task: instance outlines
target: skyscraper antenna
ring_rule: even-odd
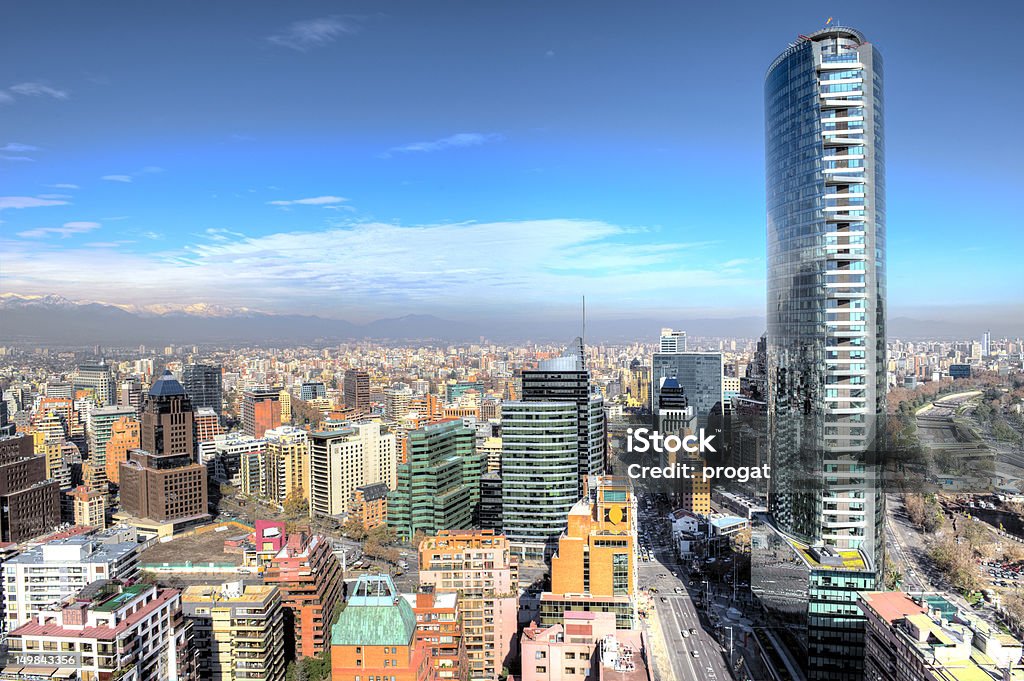
[[[585,294],[582,297],[582,322],[581,341],[585,341],[586,321],[586,315]]]

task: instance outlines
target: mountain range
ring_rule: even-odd
[[[163,344],[172,343],[203,344],[238,344],[301,343],[367,340],[411,341],[416,340],[465,341],[485,339],[498,342],[562,342],[581,332],[579,319],[547,320],[512,320],[499,317],[459,322],[426,314],[413,314],[361,324],[313,315],[272,313],[207,304],[183,305],[123,306],[94,302],[71,301],[60,296],[25,296],[8,293],[0,295],[0,343],[60,346]],[[626,342],[656,339],[663,325],[685,329],[691,337],[755,338],[765,331],[765,318],[753,316],[726,318],[679,318],[675,316],[665,319],[609,318],[587,319],[586,337],[589,342]],[[897,317],[889,319],[889,336],[904,338],[972,338],[977,335],[975,327],[963,328],[946,322]]]

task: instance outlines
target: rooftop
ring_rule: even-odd
[[[163,374],[154,382],[148,393],[150,397],[160,397],[185,396],[186,393],[183,387],[169,370],[165,370]]]
[[[415,615],[409,603],[399,595],[389,575],[363,575],[357,580],[345,608],[332,628],[331,635],[332,645],[386,646],[407,646],[412,641],[416,626]]]

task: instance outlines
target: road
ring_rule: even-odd
[[[699,589],[688,590],[684,582],[685,572],[675,561],[671,548],[667,544],[655,547],[655,560],[639,563],[639,583],[642,590],[654,586],[657,590],[652,597],[664,646],[653,641],[654,655],[666,656],[675,681],[728,681],[733,678],[729,670],[726,652],[716,639],[708,620],[699,613],[693,601],[699,595]],[[664,532],[657,525],[660,521],[651,514],[641,511],[640,528],[650,528],[650,536],[655,539]],[[728,631],[725,631],[725,640],[728,645]],[[675,594],[674,589],[680,589],[683,593]],[[690,636],[689,629],[694,629],[696,633]],[[693,658],[692,651],[697,651],[698,656]]]

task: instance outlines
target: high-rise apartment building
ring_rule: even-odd
[[[117,405],[122,406],[126,406],[134,408],[137,412],[141,410],[144,396],[141,380],[136,376],[131,376],[122,381],[118,389]]]
[[[355,413],[370,413],[370,387],[369,374],[365,371],[350,369],[345,371],[343,379],[343,394],[345,407],[350,410],[355,410]]]
[[[195,440],[197,444],[212,441],[216,436],[224,433],[224,428],[221,426],[219,416],[212,408],[205,407],[195,409],[194,419],[195,429]]]
[[[408,432],[408,456],[406,461],[397,466],[396,489],[389,495],[387,521],[400,537],[410,538],[418,531],[431,536],[441,529],[470,529],[479,522],[480,480],[486,465],[483,454],[476,451],[476,430],[467,426],[459,419],[445,419]]]
[[[73,381],[73,387],[76,392],[80,390],[92,391],[96,398],[97,402],[100,406],[112,406],[117,404],[117,386],[110,367],[102,358],[97,363],[84,363],[79,365]]]
[[[407,386],[399,386],[385,389],[384,394],[385,406],[384,415],[386,419],[392,422],[399,422],[409,413],[414,394],[412,390]]]
[[[309,439],[305,430],[289,426],[282,426],[265,431],[264,435],[266,442],[265,465],[264,473],[265,495],[276,503],[283,504],[285,500],[293,497],[308,500],[310,495],[309,472],[310,463],[309,450]]]
[[[123,418],[135,419],[138,414],[133,406],[116,406],[100,407],[89,410],[86,422],[86,429],[88,444],[89,464],[93,471],[93,488],[106,493],[106,448],[113,434],[113,425]]]
[[[137,576],[139,568],[138,544],[117,532],[109,531],[105,533],[73,536],[69,538],[53,540],[27,550],[3,563],[5,611],[8,631],[27,622],[45,608],[74,594],[95,580],[112,579],[132,580]]]
[[[430,681],[433,677],[433,667],[425,645],[418,639],[415,613],[407,600],[401,597],[389,575],[362,575],[354,584],[345,608],[331,628],[331,681],[369,681],[373,679],[401,681]]]
[[[675,353],[687,351],[687,335],[685,331],[678,330],[674,330],[670,328],[662,328],[659,341],[659,353]]]
[[[104,529],[106,525],[105,514],[106,510],[105,495],[84,485],[80,485],[72,490],[68,495],[72,498],[73,508],[73,518],[75,525],[100,529]]]
[[[424,587],[414,594],[403,594],[403,598],[411,605],[415,614],[418,644],[423,646],[428,654],[435,678],[442,680],[461,680],[466,678],[466,658],[461,614],[459,610],[457,593],[452,592],[436,593],[432,587]]]
[[[343,586],[341,566],[333,551],[327,536],[292,532],[288,534],[283,547],[271,558],[264,573],[264,583],[279,588],[285,613],[285,658],[316,656],[324,652],[328,643],[330,625],[336,609],[341,602]]]
[[[514,654],[518,612],[518,564],[507,539],[488,530],[469,531],[440,531],[437,536],[424,539],[419,548],[419,578],[421,587],[432,588],[435,593],[452,592],[459,594],[459,607],[462,617],[469,681],[495,681]]]
[[[569,512],[578,499],[579,445],[579,410],[574,402],[516,402],[503,402],[502,415],[502,529],[516,551],[524,556],[543,557],[554,550],[558,537],[564,529]]]
[[[185,365],[182,370],[182,378],[181,382],[195,409],[206,408],[212,409],[216,414],[220,415],[222,408],[222,372],[221,367],[207,364],[196,363]]]
[[[522,371],[522,402],[570,402],[577,406],[578,413],[577,426],[578,430],[577,499],[582,496],[583,481],[587,476],[604,474],[606,464],[606,433],[603,397],[591,389],[590,374],[586,364],[586,353],[582,338],[577,337],[559,357],[541,361],[539,369]]]
[[[103,579],[90,584],[62,602],[39,612],[32,619],[11,632],[8,638],[9,651],[22,673],[16,679],[130,679],[140,681],[198,681],[202,677],[197,674],[191,627],[182,616],[180,592],[173,589],[163,589],[144,583],[130,585]],[[36,662],[47,651],[64,654],[77,661],[64,667],[74,669],[75,677],[64,676],[58,665]]]
[[[551,591],[541,595],[540,624],[549,626],[560,623],[567,611],[614,612],[618,629],[633,629],[637,624],[636,500],[626,479],[610,476],[591,476],[587,482],[587,495],[575,505],[569,514],[566,532],[558,539],[558,550],[551,560]]]
[[[715,424],[715,415],[721,416],[724,412],[723,383],[723,367],[722,354],[718,352],[692,352],[681,351],[668,353],[655,353],[652,358],[651,403],[651,411],[656,411],[659,405],[662,379],[674,378],[685,391],[689,405],[693,407],[698,423],[698,428],[708,429]]]
[[[383,482],[392,490],[396,483],[397,449],[396,436],[379,423],[369,422],[329,431],[314,431],[309,434],[310,448],[310,516],[338,516],[347,512],[355,489],[366,484]]]
[[[276,428],[282,424],[282,419],[280,399],[280,388],[255,387],[244,391],[242,402],[242,414],[243,432],[251,437],[261,438],[268,429]]]
[[[249,584],[239,581],[216,586],[200,585],[187,587],[181,594],[183,616],[192,623],[194,644],[198,659],[199,678],[214,681],[244,681],[251,679],[273,681],[285,679],[284,636],[284,613],[279,590],[274,585]]]
[[[107,481],[116,485],[120,485],[120,464],[128,460],[129,451],[141,447],[141,422],[135,418],[128,416],[122,416],[110,425],[110,436],[104,448],[105,470]]]
[[[876,439],[884,430],[886,372],[885,185],[882,59],[877,49],[856,29],[832,26],[799,38],[770,65],[765,82],[768,261],[767,402],[772,481],[764,533],[776,533],[780,545],[789,546],[808,574],[806,617],[793,630],[807,647],[796,656],[807,661],[807,679],[856,680],[863,675],[863,616],[856,606],[857,590],[871,590],[882,571],[882,524],[885,506],[875,465]],[[758,575],[756,555],[753,586],[770,612],[781,597],[766,574]],[[765,535],[758,543],[767,547],[774,543]]]

